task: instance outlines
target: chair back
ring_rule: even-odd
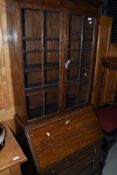
[[[101,65],[101,69],[98,83],[98,87],[97,96],[96,105],[97,107],[101,105],[104,105],[106,103],[117,103],[117,57],[103,57],[102,60]],[[109,78],[110,76],[111,75],[111,78]],[[112,72],[114,74],[111,74]]]

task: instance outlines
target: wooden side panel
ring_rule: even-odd
[[[22,175],[20,165],[14,165],[16,166],[12,166],[11,168],[8,168],[0,172],[0,175],[17,175],[15,174],[20,175]]]
[[[103,101],[103,102],[107,102],[114,101],[114,96],[115,98],[117,91],[116,93],[117,89],[116,91],[117,87],[117,71],[113,70],[109,70],[109,68],[106,72],[105,79],[105,86],[103,92],[104,92]],[[109,46],[108,55],[106,56],[113,57],[117,57],[117,44],[112,44],[111,42]]]
[[[7,12],[9,7],[13,4],[14,0],[0,0],[0,11],[3,12]]]
[[[22,47],[21,34],[20,17],[20,13],[17,9],[15,1],[10,8],[7,10],[9,10],[9,14],[7,16],[8,34],[10,38],[9,39],[9,45],[10,57],[11,71],[13,87],[13,91],[15,107],[15,112],[19,114],[19,115],[23,117],[26,116],[25,96],[24,93],[26,93],[22,90],[24,86],[23,74],[22,54]]]
[[[104,81],[104,85],[102,95],[103,93],[102,98],[102,103],[105,103],[114,101],[116,93],[116,90],[117,86],[116,88],[117,84],[117,71],[109,69],[107,69],[105,70]]]
[[[7,14],[5,5],[5,1],[2,0],[0,3],[0,121],[5,120],[12,119],[14,114],[14,105],[13,96],[12,85],[11,74],[10,61],[9,48],[8,43],[7,22]]]
[[[101,67],[101,58],[108,55],[108,51],[110,42],[110,38],[112,25],[112,19],[111,17],[101,16],[100,15],[99,22],[99,26],[98,41],[97,48],[96,61],[95,68],[94,81],[93,85],[92,100],[92,104],[95,105],[96,105],[97,98],[98,86],[100,73]]]
[[[7,102],[5,96],[6,95],[7,97],[8,93],[7,90],[8,90],[6,86],[5,88],[6,79],[5,63],[4,61],[5,61],[4,59],[4,55],[3,42],[3,38],[2,33],[3,35],[2,28],[1,13],[0,15],[0,58],[1,56],[0,61],[0,109],[5,109],[3,108],[7,107]]]
[[[117,57],[117,44],[114,44],[110,43],[108,54],[108,56]]]
[[[24,154],[19,145],[15,139],[13,135],[9,129],[6,123],[4,121],[3,125],[4,124],[6,131],[6,135],[5,144],[3,150],[1,151],[0,158],[1,162],[0,160],[0,175],[8,175],[6,174],[11,175],[11,174],[13,175],[18,174],[16,175],[21,175],[20,164],[26,161],[27,159]],[[18,158],[15,161],[15,159],[17,156]]]
[[[3,39],[4,35],[3,30],[4,30],[3,27],[4,23],[3,25],[3,19],[5,16],[4,14],[0,14],[0,58],[1,56],[0,63],[0,85],[1,91],[0,95],[1,93],[0,98],[1,100],[0,105],[0,109],[8,108],[7,107],[9,102],[8,99],[8,94],[7,79],[6,65],[5,62],[6,64],[5,59],[4,44],[4,37]]]

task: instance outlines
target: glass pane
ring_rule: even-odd
[[[93,45],[93,41],[91,40],[84,40],[83,43],[83,49],[92,49]]]
[[[26,50],[29,51],[38,51],[42,49],[42,46],[41,41],[26,41]]]
[[[34,119],[32,118],[38,117],[43,115],[43,97],[42,93],[38,93],[40,94],[34,94],[27,97],[27,103],[28,111],[28,115],[29,119]]]
[[[45,55],[45,64],[52,63],[59,63],[60,59],[60,57],[59,52],[46,52]]]
[[[23,28],[23,32],[26,37],[30,37],[33,38],[37,37],[39,38],[41,37],[42,29],[42,12],[41,12],[37,10],[31,10],[25,9],[27,10],[23,11],[23,15],[22,16],[24,23],[25,26]]]
[[[80,40],[78,41],[70,41],[70,49],[80,49],[81,47],[81,41]]]
[[[23,23],[22,27],[23,39],[23,53],[24,65],[25,71],[24,69],[25,83],[26,97],[29,119],[40,116],[45,115],[56,112],[58,111],[59,95],[59,88],[58,90],[59,82],[59,65],[60,59],[61,29],[60,31],[61,25],[61,14],[58,12],[52,11],[48,11],[42,10],[44,11],[29,9],[23,9],[22,12],[22,17]],[[43,33],[43,38],[42,36]]]
[[[70,27],[71,25],[70,34],[70,39],[76,39],[74,40],[78,39],[81,39],[82,27],[83,17],[81,16],[76,15],[78,14],[71,14],[70,19]]]
[[[78,105],[78,81],[80,77],[80,69],[81,59],[82,49],[81,51],[82,45],[82,41],[83,23],[83,16],[79,16],[79,15],[75,13],[72,13],[70,14],[69,29],[68,53],[68,57],[66,62],[67,64],[67,61],[71,61],[70,62],[68,66],[67,73],[67,81],[68,86],[66,90],[66,106],[67,108],[74,107]]]
[[[67,75],[68,77],[67,76],[68,81],[71,80],[80,78],[79,77],[79,68],[78,64],[77,64],[73,66],[68,69],[68,73]]]
[[[81,80],[83,78],[85,78],[90,76],[90,65],[85,65],[87,66],[81,66],[80,76]]]
[[[47,69],[45,71],[45,87],[51,88],[53,91],[45,91],[45,115],[58,112],[59,94],[58,84],[59,80],[59,70],[60,54],[60,50],[59,52],[60,47],[60,43],[59,39],[60,35],[60,14],[56,12],[45,12],[45,30],[46,28],[45,34],[45,38],[48,40],[45,40],[45,49],[49,50],[50,51],[45,51],[44,56],[44,62]],[[58,88],[56,89],[52,89],[54,87]]]
[[[60,42],[58,41],[46,41],[46,49],[59,49],[60,47]]]
[[[89,87],[89,79],[84,79],[86,80],[80,80],[79,83],[79,91],[78,104],[80,105],[88,103]]]
[[[56,12],[45,12],[45,26],[46,24],[45,29],[46,29],[45,34],[46,38],[59,38],[60,34],[60,14]]]
[[[92,60],[92,50],[83,50],[82,55],[82,57],[81,61],[83,65],[88,64],[90,64]]]
[[[79,62],[80,60],[80,55],[81,55],[80,51],[70,51],[70,60],[73,62]]]
[[[58,83],[59,79],[59,70],[48,70],[46,71],[45,72],[45,85],[56,85]]]
[[[84,20],[84,39],[93,39],[94,32],[95,22],[95,18],[89,17],[85,17]]]
[[[58,106],[59,96],[58,89],[55,90],[54,88],[53,91],[46,92],[45,95],[45,115],[49,115],[47,114],[58,112]]]
[[[72,107],[77,105],[78,101],[78,84],[71,84],[73,85],[69,85],[67,88],[67,92],[66,105],[67,108]]]
[[[39,72],[35,72],[27,73],[26,76],[26,88],[33,88],[37,86],[41,86],[42,84],[42,73],[40,70]]]
[[[24,59],[26,63],[25,62],[25,67],[29,67],[29,69],[32,65],[32,67],[36,66],[36,65],[41,67],[42,61],[42,53],[40,52],[37,53],[37,52],[33,53],[30,53],[24,54]]]

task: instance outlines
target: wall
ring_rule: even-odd
[[[14,109],[13,92],[12,86],[11,73],[10,58],[8,42],[8,37],[9,37],[7,33],[7,25],[6,14],[8,13],[5,4],[6,1],[4,0],[0,0],[0,121],[7,120],[12,120],[14,117]]]

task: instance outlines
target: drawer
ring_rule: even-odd
[[[76,164],[69,168],[65,170],[58,174],[59,175],[93,175],[91,174],[96,175],[97,174],[98,175],[99,169],[99,162],[98,161],[96,162],[89,162],[89,163],[87,166],[86,164],[82,162],[82,165],[81,162],[79,166],[79,164]]]
[[[73,155],[70,157],[69,157],[62,161],[56,166],[51,169],[46,173],[43,175],[61,175],[65,174],[66,175],[70,175],[72,173],[74,175],[75,175],[75,171],[76,173],[76,174],[84,169],[88,167],[90,167],[91,171],[97,169],[97,165],[99,168],[99,164],[101,155],[101,151],[99,150],[101,150],[100,146],[101,148],[101,144],[100,142],[93,145],[89,145],[91,146],[84,149],[84,150],[79,153],[75,153],[75,155]]]

